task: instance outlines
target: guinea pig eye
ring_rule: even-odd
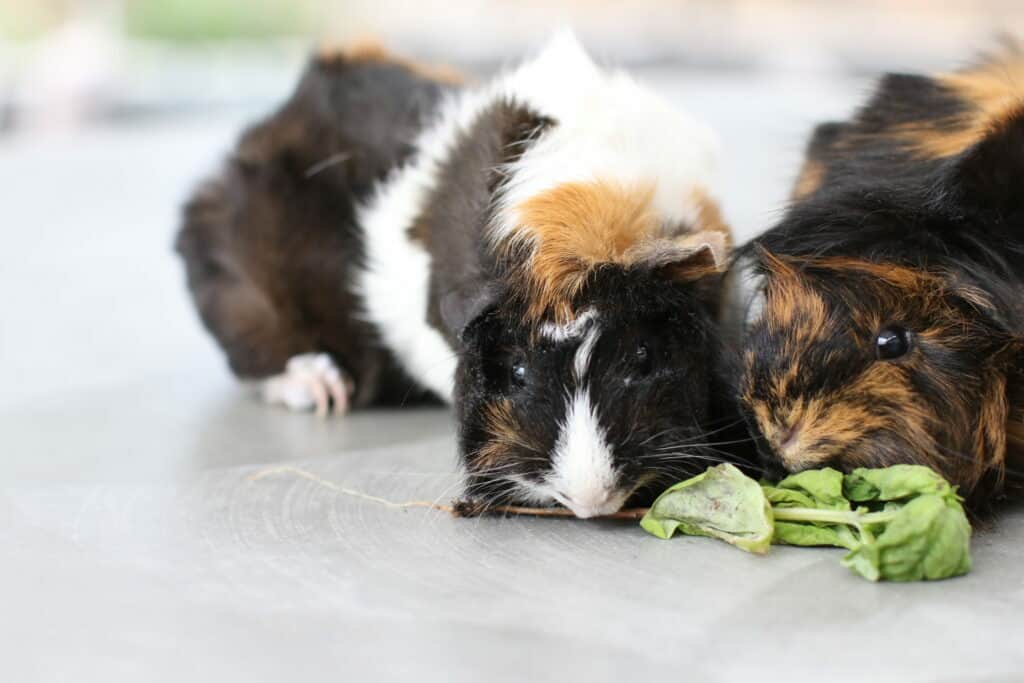
[[[877,358],[881,360],[892,360],[903,356],[909,352],[911,342],[909,332],[900,326],[887,326],[878,332],[875,344]]]
[[[653,369],[653,355],[649,347],[646,343],[641,342],[635,350],[634,361],[637,373],[644,375],[650,374]]]
[[[512,363],[510,367],[510,379],[513,386],[524,386],[528,378],[528,370],[525,362],[523,359],[517,358]]]

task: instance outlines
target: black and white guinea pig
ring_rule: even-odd
[[[267,400],[321,412],[422,397],[455,400],[468,496],[480,503],[562,504],[583,518],[612,512],[721,458],[705,433],[713,420],[711,394],[717,341],[713,315],[730,236],[708,188],[716,147],[709,131],[621,73],[598,69],[571,35],[561,33],[530,61],[480,86],[463,86],[415,65],[366,50],[316,58],[288,104],[245,134],[223,173],[201,188],[189,204],[178,244],[201,317],[225,349],[236,374],[260,379]]]
[[[979,506],[1024,480],[1024,192],[1024,55],[1014,50],[967,69],[940,76],[889,75],[882,79],[872,99],[848,122],[820,125],[812,139],[792,204],[779,224],[742,250],[729,282],[752,282],[754,293],[736,369],[736,393],[767,465],[788,471],[829,465],[843,469],[912,463],[928,465],[943,473]]]

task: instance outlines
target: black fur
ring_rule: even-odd
[[[408,157],[415,137],[447,88],[391,62],[334,58],[313,60],[289,101],[276,113],[245,132],[222,172],[198,190],[185,208],[185,223],[175,244],[187,267],[189,288],[204,323],[225,350],[232,370],[241,377],[260,378],[280,373],[291,356],[314,351],[327,352],[355,381],[354,406],[408,402],[425,396],[378,339],[374,329],[359,318],[360,300],[347,284],[364,257],[360,229],[354,219],[354,208],[388,172]]]
[[[504,164],[510,163],[553,122],[512,101],[498,101],[482,112],[473,126],[459,137],[439,171],[436,186],[417,220],[409,229],[410,237],[423,243],[431,257],[432,267],[429,288],[427,319],[447,340],[453,348],[457,348],[462,330],[470,321],[474,312],[496,299],[481,300],[481,294],[497,298],[502,279],[500,263],[483,234],[492,219],[493,200],[503,180],[501,170]]]
[[[515,486],[495,486],[495,481],[513,474],[539,484],[552,469],[551,454],[566,416],[569,396],[585,385],[603,427],[625,487],[641,483],[630,503],[649,504],[665,487],[722,460],[723,449],[715,447],[735,434],[712,403],[718,340],[707,283],[672,282],[653,269],[606,267],[598,272],[578,298],[577,310],[595,309],[600,330],[587,374],[579,381],[572,369],[581,338],[564,341],[538,340],[531,326],[523,323],[523,311],[514,305],[492,308],[472,323],[466,331],[457,380],[456,404],[460,426],[460,446],[468,473],[467,496],[495,504],[518,501]],[[487,419],[487,407],[506,400],[521,437],[509,447],[498,476],[474,463],[474,456],[495,439]],[[514,363],[525,364],[526,380],[518,383],[511,373]],[[647,362],[637,355],[641,345],[647,349]]]
[[[773,406],[814,399],[828,401],[875,364],[871,343],[878,330],[861,327],[871,315],[909,327],[912,333],[947,325],[948,332],[918,341],[912,360],[898,366],[919,406],[941,418],[925,427],[937,444],[937,466],[980,505],[1024,477],[1021,444],[1011,438],[1005,454],[972,445],[988,410],[1001,401],[1009,414],[1006,430],[1021,422],[1021,342],[1024,338],[1024,208],[1020,180],[1024,162],[1024,111],[1004,117],[959,155],[927,157],[905,142],[901,126],[923,123],[940,131],[952,126],[973,106],[940,82],[926,77],[897,75],[883,78],[873,99],[848,123],[827,123],[816,131],[808,148],[808,159],[825,170],[820,186],[790,206],[781,222],[738,252],[737,265],[750,259],[771,283],[774,276],[769,260],[780,258],[801,273],[801,278],[824,299],[830,318],[815,344],[795,345],[793,330],[778,330],[754,321],[743,347],[751,362],[744,369],[742,357],[733,358],[734,381],[754,436],[761,440],[766,466],[777,467],[781,462],[750,411],[754,402],[766,401]],[[931,287],[880,300],[872,293],[881,291],[879,278],[815,266],[824,259],[897,265],[941,280],[940,295]],[[907,435],[880,430],[838,446],[838,455],[823,463],[848,468],[847,454],[856,454],[860,464],[884,465],[917,460]],[[857,397],[872,410],[896,414],[910,405],[891,405],[876,395]],[[778,394],[774,384],[794,364],[800,371],[784,396]],[[991,398],[984,393],[1005,380],[1006,396]],[[850,409],[852,398],[832,404],[832,412]],[[891,320],[895,310],[903,310],[904,320]]]

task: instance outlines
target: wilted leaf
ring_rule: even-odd
[[[767,552],[773,535],[772,510],[759,484],[732,465],[724,464],[710,468],[700,475],[671,487],[656,500],[641,522],[641,527],[659,538],[669,538],[677,531],[684,534],[708,536],[718,538],[750,552],[759,553]]]

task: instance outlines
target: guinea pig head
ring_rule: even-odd
[[[535,300],[523,299],[520,292],[503,290],[465,326],[455,386],[462,457],[467,476],[467,497],[486,504],[564,505],[582,519],[611,513],[703,468],[707,463],[702,427],[708,418],[711,368],[716,345],[712,312],[722,258],[721,243],[691,243],[648,248],[627,263],[605,263],[589,270],[565,306],[538,309]]]
[[[985,479],[1001,479],[1004,466],[1008,412],[1007,377],[1017,353],[1017,343],[990,314],[990,305],[983,292],[942,273],[921,271],[893,264],[841,258],[785,260],[762,250],[759,257],[764,280],[763,297],[758,315],[749,325],[740,372],[740,400],[749,427],[759,440],[759,449],[768,468],[792,471],[829,466],[845,470],[860,466],[878,467],[901,463],[924,464],[943,473],[968,492]]]

